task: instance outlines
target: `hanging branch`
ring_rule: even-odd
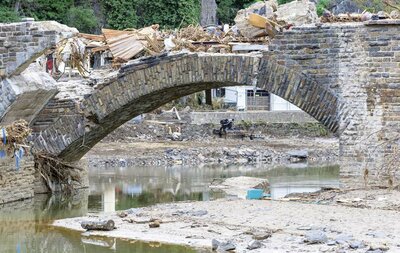
[[[56,192],[61,191],[65,193],[70,193],[74,190],[73,184],[81,185],[81,177],[79,172],[83,170],[78,167],[65,163],[55,158],[48,156],[44,154],[35,154],[35,168],[44,180],[47,186],[52,193]]]

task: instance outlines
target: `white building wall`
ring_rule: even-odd
[[[301,110],[301,109],[289,102],[285,100],[280,97],[273,94],[271,94],[271,111],[278,111],[297,110]]]
[[[227,103],[232,104],[236,104],[237,108],[237,110],[241,111],[246,110],[246,90],[252,90],[255,88],[252,86],[235,86],[233,87],[225,87],[225,93],[224,102]],[[301,109],[289,102],[285,100],[280,97],[273,94],[270,94],[271,97],[270,100],[271,105],[270,108],[271,111],[285,111],[289,110],[292,111],[296,111],[301,110]]]

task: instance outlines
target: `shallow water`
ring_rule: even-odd
[[[251,166],[240,166],[224,167],[220,166],[208,167],[132,167],[110,168],[93,168],[89,169],[90,181],[90,188],[73,197],[50,196],[42,195],[30,200],[22,201],[0,206],[0,252],[31,252],[35,253],[54,252],[98,252],[155,252],[195,252],[195,250],[178,246],[163,245],[156,243],[150,244],[133,241],[128,241],[106,238],[83,237],[80,233],[52,227],[48,225],[52,220],[61,218],[81,216],[91,212],[107,212],[162,203],[190,200],[205,201],[225,197],[224,193],[208,189],[208,184],[215,179],[239,176],[267,177],[271,185],[271,193],[273,198],[278,198],[293,192],[306,192],[318,190],[323,186],[339,186],[339,170],[338,166],[318,167],[306,167],[298,164],[295,168],[278,168],[270,169]]]

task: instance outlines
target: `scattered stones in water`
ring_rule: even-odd
[[[124,211],[119,211],[121,212],[117,212],[117,216],[121,218],[124,218],[128,216],[128,213]]]
[[[212,250],[215,251],[218,247],[220,244],[220,242],[218,240],[214,239],[212,239]]]
[[[195,211],[190,214],[193,216],[204,216],[208,214],[209,213],[205,210],[197,210],[199,211]]]
[[[221,242],[215,239],[213,239],[212,242],[212,250],[215,251],[220,252],[224,252],[234,250],[236,249],[236,245],[234,244],[230,241],[225,242]]]
[[[149,227],[152,228],[156,228],[160,227],[160,221],[159,220],[155,220],[155,221],[149,223]]]
[[[339,244],[344,244],[349,242],[353,239],[352,235],[343,234],[339,234],[335,239],[336,243]]]
[[[309,244],[315,244],[326,243],[328,239],[326,235],[323,231],[317,230],[311,230],[305,234],[305,239],[303,240]]]
[[[252,239],[257,240],[263,240],[267,239],[272,236],[272,232],[268,231],[262,232],[261,231],[252,233],[253,235],[252,234]]]
[[[313,229],[309,226],[301,226],[303,227],[298,227],[297,230],[309,230]]]
[[[95,220],[91,221],[83,221],[81,222],[81,226],[83,229],[90,230],[94,230],[109,231],[113,230],[115,227],[115,222],[112,220]]]
[[[384,238],[386,237],[385,233],[378,231],[372,231],[370,232],[369,232],[365,235],[372,236],[374,238]]]
[[[219,252],[224,252],[234,250],[236,249],[236,245],[229,241],[228,242],[224,242],[219,244],[217,250]]]
[[[349,247],[352,249],[360,249],[365,247],[365,244],[361,241],[352,241],[351,243],[350,241]]]
[[[382,243],[372,243],[371,245],[370,243],[369,250],[366,252],[381,252],[389,250],[389,248],[386,244]]]
[[[336,241],[335,240],[331,240],[326,243],[328,246],[332,246],[336,245]]]
[[[257,249],[262,247],[262,243],[260,241],[256,240],[253,240],[249,242],[247,248],[247,249],[252,250]]]

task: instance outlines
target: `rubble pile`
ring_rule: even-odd
[[[122,31],[109,29],[103,29],[101,35],[80,33],[77,37],[61,42],[56,50],[58,64],[64,64],[78,69],[79,73],[84,76],[88,73],[89,65],[84,63],[89,58],[96,54],[100,54],[112,63],[113,68],[117,68],[127,61],[145,56],[154,56],[165,52],[187,50],[193,52],[204,52],[221,53],[244,52],[266,50],[269,42],[276,34],[293,26],[317,22],[317,16],[314,3],[304,1],[278,5],[276,0],[255,3],[237,13],[234,26],[226,25],[205,27],[192,25],[178,30],[161,30],[158,24],[140,29],[127,29]]]
[[[234,20],[236,25],[230,26],[229,24],[203,27],[194,24],[184,28],[172,30],[161,30],[158,24],[153,25],[139,29],[128,29],[124,30],[102,29],[102,34],[98,35],[81,33],[76,37],[60,42],[56,50],[56,68],[61,76],[65,71],[65,66],[77,69],[81,76],[88,77],[91,69],[111,64],[116,69],[130,60],[146,56],[155,56],[172,51],[206,52],[213,53],[238,53],[268,50],[268,44],[275,35],[293,27],[308,24],[343,22],[359,22],[371,20],[400,18],[400,8],[391,4],[387,0],[383,2],[395,10],[390,13],[380,12],[374,14],[369,12],[333,15],[327,10],[323,13],[322,17],[318,18],[315,3],[307,0],[295,1],[280,5],[274,0],[257,2],[244,9],[238,11]]]
[[[321,17],[321,22],[324,23],[350,22],[361,22],[373,20],[394,19],[399,19],[400,15],[399,11],[395,10],[396,11],[393,11],[389,14],[383,11],[379,11],[378,13],[374,14],[366,11],[362,13],[351,13],[334,15],[329,12],[330,11],[325,11],[323,15]]]

